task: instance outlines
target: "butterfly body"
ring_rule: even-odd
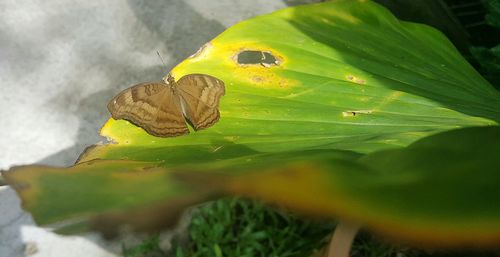
[[[203,74],[190,74],[183,77],[176,82],[173,77],[169,75],[159,82],[151,82],[138,84],[122,91],[109,102],[107,107],[114,119],[125,119],[141,127],[149,133],[156,136],[165,137],[181,136],[189,133],[186,121],[190,123],[195,130],[205,129],[215,124],[220,118],[218,107],[220,99],[225,93],[224,83],[220,80],[214,77]]]

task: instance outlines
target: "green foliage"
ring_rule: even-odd
[[[488,11],[489,11],[485,18],[488,24],[495,27],[500,27],[500,1],[498,0],[489,0],[487,1],[486,2],[488,7]]]
[[[500,44],[490,48],[482,46],[477,46],[471,47],[470,51],[473,56],[481,66],[481,71],[488,80],[492,82],[494,86],[498,89],[500,89]],[[491,26],[500,28],[500,0],[490,0],[486,1],[488,8],[488,13],[485,18],[486,22]]]
[[[355,257],[422,257],[426,256],[422,250],[409,248],[408,247],[400,246],[381,241],[380,238],[375,237],[371,234],[360,232],[353,243],[351,252],[350,256]]]

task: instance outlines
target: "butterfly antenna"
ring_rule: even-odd
[[[166,69],[167,69],[167,67],[160,53],[158,52],[160,51],[156,51],[157,54],[163,64]]]

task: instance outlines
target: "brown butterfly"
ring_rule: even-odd
[[[152,82],[142,83],[131,87],[121,92],[108,103],[107,107],[114,119],[125,119],[141,127],[150,134],[161,137],[171,137],[183,135],[189,133],[186,120],[190,123],[195,130],[205,129],[213,125],[219,120],[220,116],[218,108],[220,99],[225,93],[224,82],[214,77],[204,74],[190,74],[182,77],[176,83],[173,77],[169,74],[161,82]]]

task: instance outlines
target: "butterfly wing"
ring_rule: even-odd
[[[123,119],[128,120],[144,129],[150,134],[157,136],[164,137],[180,136],[189,133],[178,98],[175,96],[167,85],[161,82],[153,82],[151,83],[144,83],[136,85],[121,92],[108,103],[108,109],[114,119]]]
[[[220,80],[211,76],[203,74],[190,74],[181,78],[176,84],[176,88],[179,94],[185,117],[188,119],[196,130],[207,128],[215,124],[219,120],[220,116],[218,108],[220,99],[225,93],[224,83]]]

